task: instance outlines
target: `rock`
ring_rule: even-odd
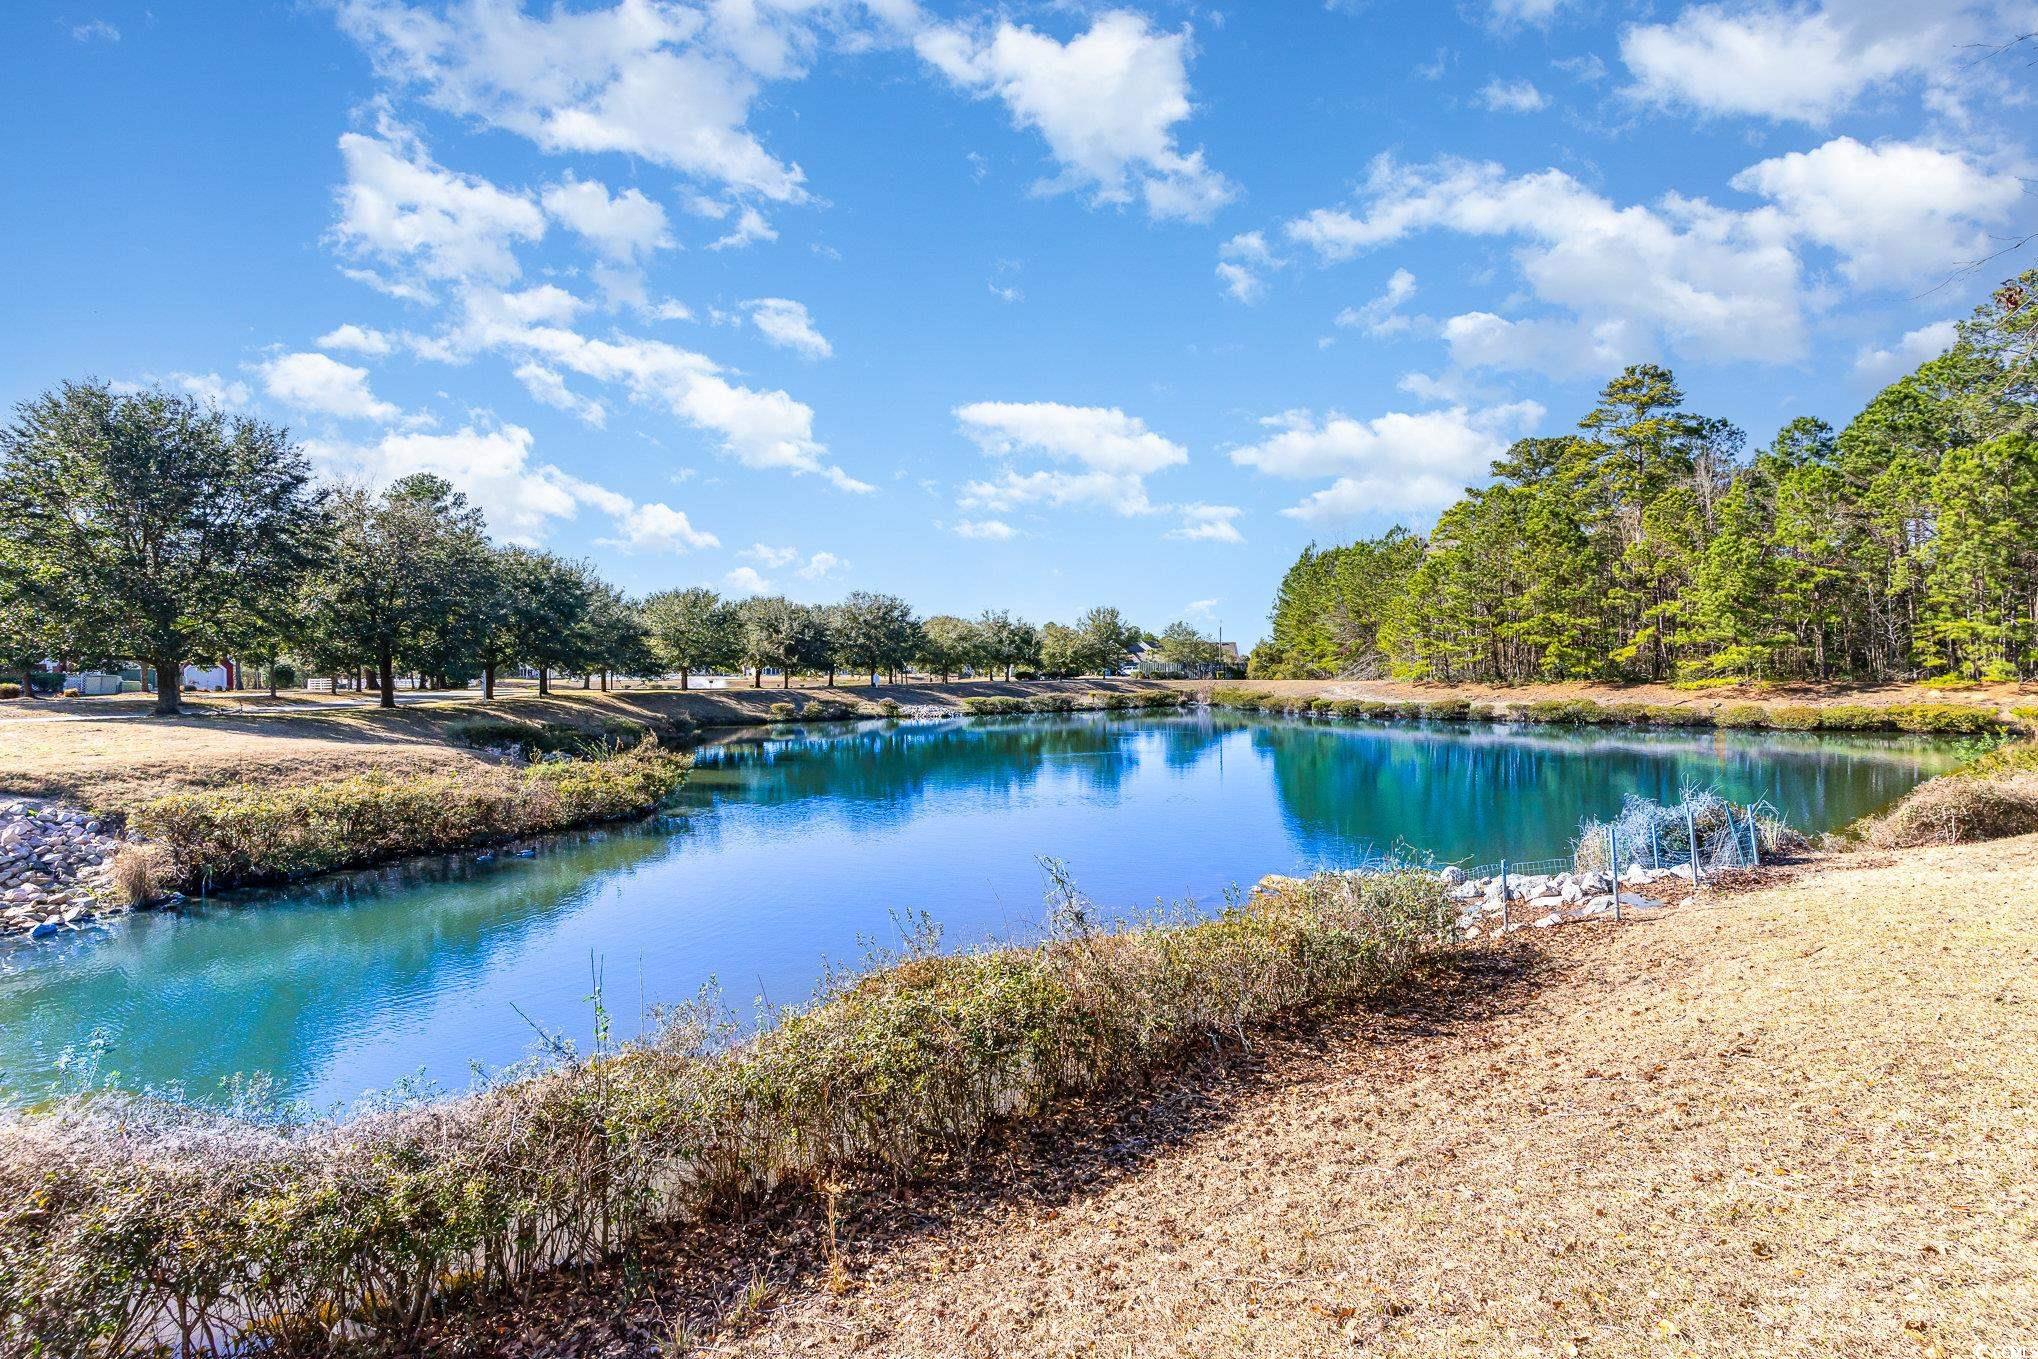
[[[1561,923],[1563,918],[1560,914],[1553,912],[1541,917],[1532,922],[1534,928],[1547,928],[1555,926]]]
[[[1453,865],[1445,868],[1440,872],[1439,877],[1444,886],[1451,887],[1458,887],[1466,883],[1468,876],[1462,868]]]
[[[39,921],[30,931],[30,938],[39,940],[50,937],[58,933],[62,927],[62,921],[57,918],[50,918]]]
[[[1567,904],[1575,905],[1585,899],[1585,893],[1583,889],[1576,881],[1565,883],[1561,893],[1561,899]]]

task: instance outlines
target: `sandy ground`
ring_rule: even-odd
[[[831,1269],[824,1216],[811,1195],[783,1195],[746,1224],[710,1224],[651,1246],[625,1269],[562,1280],[515,1310],[460,1314],[430,1348],[442,1354],[1031,1356],[1628,1355],[2013,1355],[2038,1347],[2038,836],[1991,844],[1827,859],[1741,893],[1716,892],[1643,924],[1567,927],[1500,949],[1475,951],[1416,1000],[1318,1033],[1270,1039],[1248,1057],[987,1149],[918,1187],[861,1186],[844,1198]]]

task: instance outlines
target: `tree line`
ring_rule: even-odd
[[[175,712],[184,664],[233,657],[265,667],[272,689],[279,664],[313,675],[370,676],[384,707],[392,706],[399,673],[432,688],[480,683],[488,698],[505,669],[530,668],[547,694],[554,676],[679,675],[739,666],[791,680],[794,674],[894,676],[914,665],[945,680],[959,673],[1069,675],[1118,671],[1141,640],[1187,669],[1215,663],[1217,647],[1184,622],[1155,637],[1130,625],[1115,607],[1095,607],[1071,624],[1032,624],[1001,611],[920,619],[902,598],[859,590],[834,605],[810,606],[779,596],[727,599],[706,588],[666,590],[632,600],[583,561],[490,540],[484,515],[443,478],[413,474],[383,489],[318,486],[308,459],[280,427],[160,391],[122,392],[92,382],[64,385],[22,404],[0,435],[0,668],[25,679],[49,657],[88,665],[132,658],[156,670],[159,712]]]
[[[1519,440],[1492,466],[1494,484],[1465,492],[1426,537],[1402,528],[1342,547],[1305,550],[1283,579],[1251,673],[1270,677],[1383,676],[1445,681],[1933,678],[2005,682],[2038,676],[2038,291],[2038,270],[2004,284],[1960,327],[1953,347],[1881,391],[1840,431],[1812,417],[1794,419],[1752,457],[1732,423],[1690,412],[1671,372],[1655,365],[1631,366],[1611,381],[1572,434]]]

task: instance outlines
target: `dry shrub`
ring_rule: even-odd
[[[1139,1084],[1215,1041],[1237,1040],[1276,1017],[1361,1002],[1407,977],[1447,937],[1450,909],[1434,876],[1400,871],[1366,878],[1320,877],[1197,922],[1098,932],[1072,893],[1053,943],[957,956],[916,953],[883,970],[843,981],[744,1046],[717,1046],[719,1024],[705,1006],[686,1009],[647,1038],[456,1100],[373,1113],[344,1123],[279,1128],[147,1099],[104,1096],[0,1115],[0,1352],[60,1354],[324,1347],[345,1334],[399,1351],[449,1292],[509,1288],[549,1268],[603,1257],[654,1225],[700,1217],[785,1181],[821,1183],[860,1167],[913,1175],[933,1153],[970,1146],[999,1121],[1038,1112],[1091,1092]]]
[[[1867,828],[1867,840],[1878,847],[1897,848],[1982,841],[2038,832],[2038,775],[2012,773],[1992,776],[1954,775],[1933,779],[1917,787]]]
[[[243,787],[168,795],[147,805],[135,817],[136,828],[159,845],[166,865],[163,883],[183,889],[277,881],[419,854],[471,847],[647,813],[672,791],[686,771],[686,758],[647,746],[604,758],[541,764],[526,769],[478,768],[455,774],[397,776],[381,773],[278,789]]]
[[[110,884],[115,900],[128,907],[140,906],[156,900],[173,890],[174,873],[168,857],[158,846],[144,844],[124,844],[116,851],[111,865]]]

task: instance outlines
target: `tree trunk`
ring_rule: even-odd
[[[611,691],[611,673],[609,669],[605,668],[601,673],[601,686],[602,692],[607,693]]]
[[[832,689],[836,686],[837,672],[837,666],[831,662],[828,669],[828,687]]]
[[[687,690],[690,686],[690,667],[682,666],[680,669],[682,690]]]
[[[753,675],[753,688],[761,688],[763,667],[760,663],[754,668]]]
[[[539,697],[550,697],[549,676],[549,667],[542,665],[538,668]]]
[[[789,690],[791,674],[789,666],[783,673],[782,678],[782,689]]]
[[[377,676],[380,687],[378,707],[392,709],[396,707],[394,688],[395,675],[393,667],[393,655],[390,648],[384,647],[378,651],[377,664]]]
[[[275,661],[271,660],[266,669],[267,686],[269,695],[272,699],[276,698],[278,693],[277,686]]]
[[[176,716],[180,711],[180,700],[182,657],[159,655],[155,660],[157,684],[157,695],[154,713],[160,716]]]
[[[494,696],[496,676],[496,663],[492,659],[484,662],[483,683],[485,700],[492,700]]]
[[[25,700],[34,701],[38,697],[35,691],[33,680],[35,669],[32,664],[27,664],[21,674],[21,686],[22,696]]]
[[[592,672],[583,675],[583,690],[591,690],[592,686]]]

